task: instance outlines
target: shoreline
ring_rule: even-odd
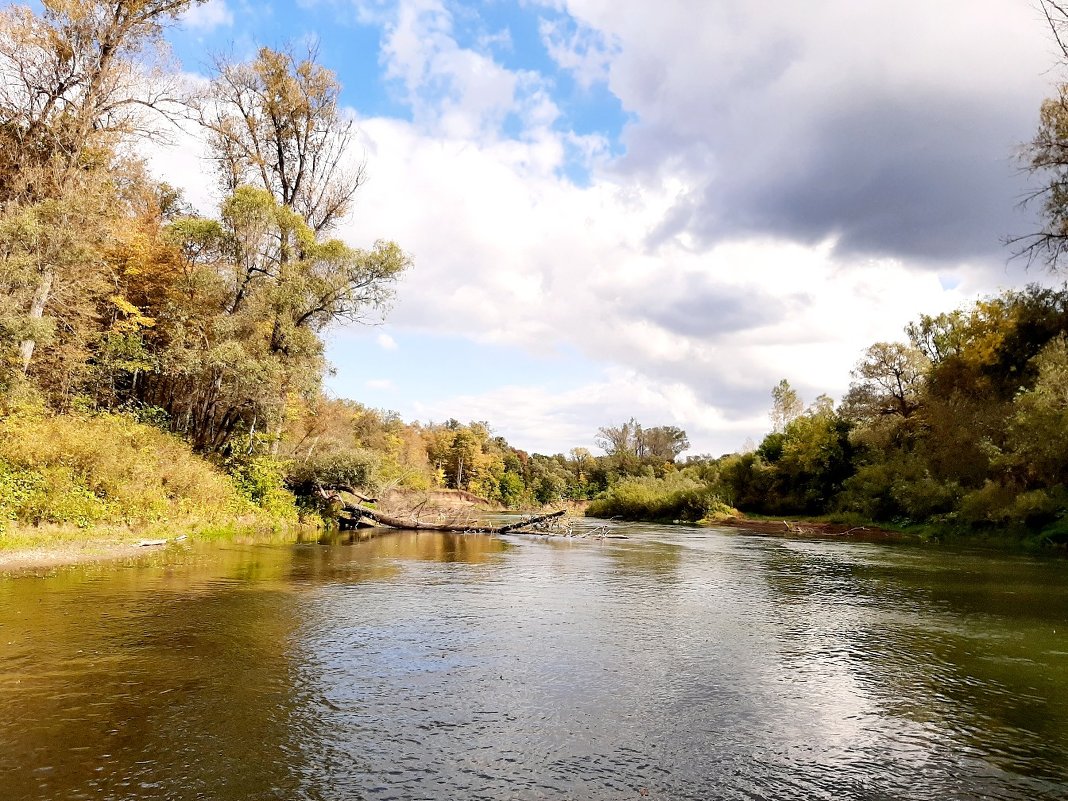
[[[0,536],[0,579],[89,564],[131,562],[148,558],[196,543],[265,541],[272,538],[298,541],[301,535],[321,531],[310,524],[290,523],[271,526],[234,520],[218,526],[189,524],[163,528],[158,525],[143,527],[104,527],[97,531],[53,526],[45,528],[19,527],[9,532],[15,542],[4,542]]]
[[[36,572],[93,563],[114,562],[148,556],[164,549],[166,544],[143,547],[137,544],[100,540],[89,540],[79,544],[61,544],[4,550],[0,550],[0,578],[30,574]]]
[[[317,538],[323,534],[322,529],[308,524],[292,523],[270,526],[236,520],[219,526],[179,525],[163,530],[158,526],[140,528],[120,527],[104,528],[98,531],[52,526],[44,528],[20,527],[8,532],[24,542],[5,543],[0,535],[0,579],[26,576],[89,564],[135,562],[196,543],[227,542],[301,541],[302,535],[316,533]],[[890,529],[870,523],[862,525],[803,519],[751,519],[740,516],[697,523],[702,528],[721,528],[762,537],[832,539],[854,542],[896,543],[921,543],[929,540],[922,533]],[[970,541],[972,545],[1004,550],[1008,542],[983,539]],[[1021,543],[1013,541],[1009,549],[1017,550]],[[402,529],[382,528],[382,533]],[[945,541],[956,541],[952,536]]]
[[[823,521],[778,519],[755,519],[730,517],[725,519],[700,524],[712,527],[722,527],[741,530],[764,536],[833,538],[838,539],[889,542],[915,542],[921,539],[917,534],[884,528],[872,523],[861,525],[836,523]]]
[[[41,526],[13,525],[0,533],[0,579],[33,574],[86,564],[111,563],[144,559],[173,550],[175,545],[210,542],[259,542],[284,539],[299,542],[301,537],[314,534],[317,538],[325,532],[320,526],[292,521],[267,522],[253,518],[237,518],[221,523],[207,523],[203,521],[179,521],[172,524],[122,525],[105,525],[83,529],[75,526],[51,524]],[[437,510],[471,510],[483,514],[533,514],[533,512],[480,507],[477,502],[488,502],[469,493],[452,490],[436,490],[419,494],[423,502],[430,501]],[[384,528],[380,531],[400,530]]]

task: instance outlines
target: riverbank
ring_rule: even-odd
[[[7,574],[19,574],[53,570],[57,568],[97,562],[120,561],[148,556],[153,549],[158,550],[162,545],[150,549],[135,543],[104,541],[87,541],[87,542],[45,546],[6,551],[0,551],[0,576]]]
[[[0,532],[0,575],[39,573],[81,564],[146,559],[196,541],[257,542],[296,542],[310,538],[318,539],[324,532],[318,518],[304,522],[282,520],[265,524],[262,517],[248,516],[221,523],[192,521],[138,525],[96,525],[85,527],[55,524],[35,526],[10,524]],[[472,519],[488,514],[499,514],[510,511],[472,493],[450,489],[423,491],[396,489],[383,493],[376,506],[396,516],[417,516],[426,520]]]
[[[327,536],[320,525],[309,523],[287,523],[270,526],[247,520],[237,520],[227,525],[205,525],[134,527],[97,527],[86,529],[59,526],[15,527],[0,537],[0,576],[46,573],[62,568],[87,563],[137,561],[172,554],[196,542],[213,541],[237,543],[294,543]],[[730,529],[766,537],[827,539],[879,543],[933,543],[971,546],[1000,551],[1053,551],[1049,546],[1020,537],[966,536],[924,527],[910,530],[894,529],[870,523],[860,524],[813,519],[751,518],[737,515],[702,521],[703,526]],[[454,491],[444,490],[422,494],[421,510],[432,518],[448,513],[454,515],[462,511],[474,518],[480,513],[501,514],[504,510],[483,507],[479,498],[464,498]],[[399,493],[386,505],[396,509],[410,506],[414,493]],[[364,538],[363,533],[341,531],[340,536]],[[581,506],[567,509],[569,514],[581,517]],[[385,533],[394,529],[368,529]],[[408,503],[398,504],[403,497]]]
[[[918,523],[897,529],[870,522],[842,522],[816,518],[800,519],[733,516],[703,521],[703,525],[736,529],[763,536],[813,538],[888,543],[924,543],[994,551],[1062,555],[1068,550],[1062,540],[1051,538],[1048,532],[1023,530],[1016,528],[978,530],[933,523]]]
[[[875,540],[883,542],[914,542],[922,539],[918,534],[885,528],[871,523],[860,525],[816,520],[756,519],[741,517],[726,517],[706,524],[711,526],[731,528],[768,536],[834,538],[856,540]]]
[[[38,573],[81,564],[145,559],[197,542],[297,542],[304,538],[318,536],[322,528],[316,524],[294,522],[268,526],[253,520],[236,519],[228,524],[204,524],[136,526],[105,526],[82,529],[67,526],[49,525],[36,527],[16,526],[9,528],[0,538],[0,575]]]

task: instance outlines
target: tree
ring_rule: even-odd
[[[255,385],[274,387],[275,400],[258,411],[250,407],[241,414],[247,419],[265,412],[278,444],[292,395],[313,390],[325,365],[320,333],[338,322],[363,322],[382,312],[392,298],[394,281],[411,263],[407,255],[393,242],[379,241],[365,251],[324,235],[344,217],[362,180],[362,166],[350,167],[346,161],[352,126],[339,107],[340,86],[333,72],[317,64],[314,49],[298,58],[292,50],[260,49],[255,59],[244,64],[220,57],[209,92],[187,99],[188,108],[206,132],[221,184],[228,194],[217,225],[195,219],[179,220],[170,227],[186,260],[210,264],[223,281],[222,311],[229,319],[215,330],[253,331],[234,341],[231,350],[247,348],[266,334]],[[467,484],[470,464],[456,465],[450,481]]]
[[[162,352],[158,368],[141,384],[140,397],[167,410],[175,424],[203,451],[224,449],[235,431],[271,431],[270,448],[279,449],[286,421],[295,418],[289,410],[317,391],[325,363],[321,333],[339,322],[365,322],[386,310],[399,274],[410,266],[410,259],[395,243],[379,241],[368,251],[317,234],[292,207],[283,204],[266,189],[240,185],[222,204],[219,220],[180,216],[166,227],[166,238],[175,252],[182,297],[165,299],[147,292],[163,304],[151,315],[163,321],[155,335]]]
[[[679,455],[688,449],[690,445],[686,432],[680,428],[673,426],[658,426],[642,430],[642,437],[646,456],[659,461],[674,462]]]
[[[633,417],[619,426],[608,426],[599,428],[594,443],[609,456],[623,464],[637,454],[637,442],[640,431],[640,425]]]
[[[316,63],[317,52],[310,50],[300,58],[291,50],[274,50],[264,47],[250,63],[237,63],[221,57],[215,64],[216,75],[207,94],[190,99],[191,112],[208,133],[208,141],[225,193],[234,194],[242,185],[254,185],[269,192],[282,205],[295,211],[316,234],[329,230],[350,210],[351,202],[363,180],[363,165],[350,166],[346,161],[351,140],[352,121],[344,117],[339,107],[340,86],[333,72]]]
[[[921,315],[918,321],[909,323],[905,330],[913,347],[917,349],[934,365],[950,357],[958,355],[964,347],[965,327],[965,318],[961,309],[933,316]]]
[[[1033,360],[1039,376],[1032,389],[1023,392],[1015,399],[1013,413],[1009,421],[1011,460],[1032,486],[1046,487],[1063,486],[1064,478],[1068,473],[1068,338],[1063,334],[1048,344]]]
[[[772,390],[773,406],[769,415],[771,419],[774,433],[784,431],[788,423],[802,413],[804,406],[799,396],[784,377]]]
[[[4,349],[11,369],[26,375],[38,341],[71,343],[73,334],[85,344],[86,326],[93,327],[97,301],[108,292],[107,282],[102,270],[107,248],[117,224],[112,193],[104,175],[92,172],[80,177],[77,197],[73,193],[28,204],[11,203],[0,212],[0,283],[6,296]],[[46,309],[57,306],[57,296],[62,308],[64,327],[57,326],[56,315],[46,314]]]
[[[192,6],[206,0],[43,0],[40,15],[21,5],[0,10],[0,72],[5,76],[0,86],[0,153],[0,201],[14,198],[35,199],[52,194],[74,170],[106,162],[109,151],[130,135],[159,132],[151,113],[172,111],[177,89],[161,58],[164,28]]]
[[[1028,265],[1038,261],[1054,272],[1062,269],[1065,257],[1068,253],[1068,84],[1062,83],[1056,87],[1056,96],[1044,100],[1040,108],[1039,124],[1035,135],[1022,151],[1021,160],[1031,175],[1039,179],[1038,186],[1025,198],[1024,203],[1040,203],[1044,223],[1038,232],[1008,238],[1007,243],[1014,248],[1014,255],[1025,259]],[[1064,59],[1068,64],[1068,7],[1058,0],[1038,0],[1054,40]]]
[[[929,362],[920,350],[902,344],[881,342],[871,345],[851,373],[855,379],[846,398],[845,404],[854,418],[872,419],[882,415],[895,415],[907,420],[919,407],[921,389]]]
[[[0,206],[76,201],[86,172],[109,170],[118,148],[130,138],[159,132],[150,112],[167,112],[175,88],[159,58],[164,28],[198,0],[43,0],[40,15],[21,5],[0,10],[0,188]],[[37,341],[31,332],[44,316],[61,277],[50,259],[42,259],[32,278],[34,288],[24,309],[30,334],[19,345],[23,373],[28,370]]]

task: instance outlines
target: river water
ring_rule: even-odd
[[[1068,799],[1068,561],[927,547],[767,538],[711,529],[633,525],[618,528],[628,540],[560,540],[396,533],[357,543],[286,545],[203,545],[137,563],[64,569],[48,577],[0,577],[0,799],[797,799]]]

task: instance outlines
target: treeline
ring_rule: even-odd
[[[850,515],[858,519],[997,530],[1037,531],[1067,540],[1065,476],[1068,468],[1068,290],[1034,286],[913,323],[904,342],[873,344],[857,365],[851,390],[838,405],[825,396],[806,407],[785,380],[773,392],[773,431],[750,453],[677,462],[689,444],[682,429],[629,422],[598,431],[599,457],[582,447],[549,457],[515,449],[483,422],[405,423],[394,414],[323,396],[324,331],[339,323],[381,318],[410,259],[394,242],[358,249],[332,236],[362,183],[363,169],[348,153],[352,124],[339,107],[340,84],[312,53],[262,48],[249,63],[218,58],[206,87],[183,87],[163,45],[165,30],[198,0],[43,0],[40,12],[16,4],[0,9],[0,451],[0,520],[86,524],[258,513],[285,518],[313,509],[319,485],[461,489],[511,509],[591,498],[590,513],[636,519],[700,520],[736,509],[762,514]],[[213,215],[199,214],[171,187],[153,177],[137,154],[139,142],[167,135],[177,123],[194,126],[206,140],[223,200]],[[1063,93],[1045,104],[1030,166],[1050,179],[1041,197],[1048,226],[1020,247],[1055,270],[1064,248],[1066,102]]]
[[[307,494],[319,483],[350,483],[374,490],[396,487],[418,490],[449,488],[471,493],[493,504],[515,509],[594,498],[625,477],[662,477],[677,470],[675,459],[687,445],[685,432],[672,427],[643,428],[633,419],[617,427],[601,428],[597,439],[609,452],[598,456],[583,447],[572,448],[568,454],[535,455],[510,445],[505,438],[494,434],[488,422],[405,423],[393,412],[371,409],[352,401],[320,398],[313,411],[284,439],[280,453],[293,486]],[[616,437],[617,447],[610,444],[605,438]]]
[[[693,461],[669,479],[620,482],[591,507],[592,513],[642,519],[696,519],[692,509],[727,507],[761,515],[830,515],[850,520],[929,525],[935,530],[1039,537],[1068,543],[1068,289],[1031,286],[1021,291],[1011,291],[953,312],[920,318],[906,328],[907,341],[877,343],[868,348],[854,370],[850,390],[838,405],[823,395],[806,408],[785,379],[772,391],[774,428],[753,452]]]
[[[322,334],[331,325],[380,317],[410,259],[391,241],[358,249],[330,235],[350,209],[363,169],[348,153],[352,124],[338,105],[340,87],[333,73],[316,62],[315,53],[263,48],[247,64],[218,58],[207,88],[184,86],[165,49],[164,31],[198,0],[44,0],[39,12],[17,4],[0,10],[0,406],[0,483],[6,515],[36,521],[65,518],[13,500],[59,491],[58,480],[28,443],[28,431],[46,440],[64,425],[58,416],[137,421],[171,433],[233,479],[249,499],[268,506],[285,497],[286,451],[319,406],[325,361]],[[178,191],[153,177],[137,154],[140,142],[170,135],[179,123],[195,128],[206,141],[223,199],[215,214],[204,216],[188,206]],[[84,465],[67,471],[71,492],[108,495]],[[123,425],[97,427],[97,434],[132,430]]]
[[[1030,288],[1009,292],[952,313],[921,317],[907,328],[907,342],[875,344],[868,349],[854,371],[854,382],[838,410],[821,403],[787,422],[782,431],[768,435],[756,452],[742,458],[729,477],[733,501],[741,508],[769,513],[845,511],[875,520],[909,522],[927,521],[970,529],[1016,529],[1066,537],[1068,445],[1068,289]]]

